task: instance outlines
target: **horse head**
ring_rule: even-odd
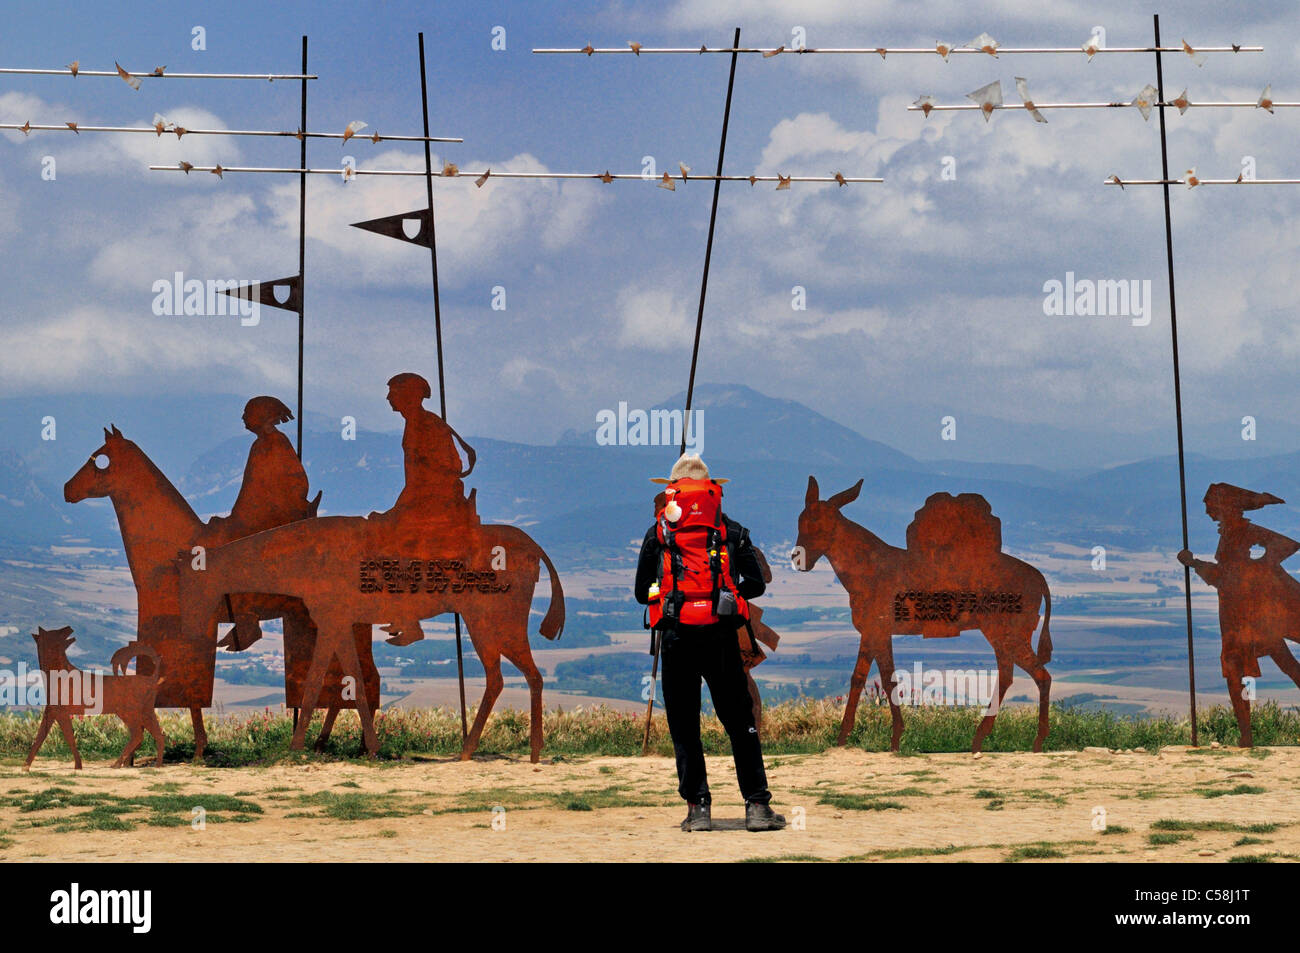
[[[118,478],[122,471],[121,461],[131,444],[114,425],[104,429],[105,443],[90,455],[89,459],[65,485],[64,490],[65,502],[77,503],[88,498],[100,498],[110,496],[119,485]],[[116,457],[118,466],[114,465]]]
[[[836,494],[827,500],[820,500],[817,480],[810,475],[805,498],[805,507],[798,519],[798,536],[792,558],[795,568],[802,571],[810,571],[829,549],[832,537],[842,518],[840,512],[841,508],[857,499],[863,484],[861,478],[855,485]]]
[[[38,632],[32,636],[36,643],[40,668],[44,671],[57,671],[70,669],[71,665],[67,657],[67,650],[76,640],[71,634],[74,630],[69,626],[52,630],[46,630],[38,626]]]

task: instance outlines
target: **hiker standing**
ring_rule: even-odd
[[[711,799],[700,732],[701,680],[707,682],[716,712],[729,736],[739,784],[746,806],[746,828],[751,831],[783,829],[786,820],[773,812],[736,629],[749,624],[747,600],[761,595],[765,589],[762,572],[745,528],[721,513],[722,479],[711,479],[706,465],[697,454],[683,454],[673,467],[669,479],[652,480],[666,485],[664,504],[644,538],[635,579],[635,599],[648,607],[651,629],[661,642],[663,701],[675,753],[680,795],[688,804],[688,814],[681,826],[684,831],[711,831]]]

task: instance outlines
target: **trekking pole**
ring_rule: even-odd
[[[655,631],[652,635],[653,645],[653,657],[650,690],[647,706],[646,720],[643,737],[642,757],[647,755],[656,688],[657,673],[659,662],[659,654],[661,642],[659,634]]]

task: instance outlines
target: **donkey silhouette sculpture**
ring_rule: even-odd
[[[1218,591],[1222,645],[1221,669],[1227,683],[1243,747],[1252,747],[1251,708],[1246,686],[1247,679],[1261,676],[1258,659],[1267,655],[1300,688],[1300,666],[1285,640],[1300,641],[1300,582],[1280,564],[1300,549],[1300,543],[1250,521],[1243,513],[1268,505],[1284,503],[1281,498],[1223,483],[1211,484],[1204,499],[1206,514],[1218,523],[1220,538],[1214,560],[1199,560],[1189,551],[1180,552],[1178,559]],[[1257,548],[1263,551],[1257,556],[1251,552]]]
[[[968,629],[980,629],[994,650],[999,674],[997,694],[977,728],[971,749],[977,753],[993,725],[998,709],[1013,680],[1013,665],[1018,665],[1031,676],[1039,688],[1039,723],[1032,750],[1040,752],[1048,731],[1050,676],[1045,667],[1051,656],[1049,589],[1041,573],[1029,564],[1001,552],[1000,524],[984,499],[976,494],[932,494],[907,531],[907,549],[893,547],[842,514],[840,509],[858,498],[864,481],[821,501],[817,481],[810,475],[793,558],[796,567],[808,572],[825,555],[849,595],[853,624],[860,634],[860,646],[837,744],[844,744],[854,724],[857,705],[873,662],[878,666],[882,687],[889,695],[892,720],[891,750],[897,751],[904,726],[895,684],[892,639],[894,633],[948,638]],[[1038,623],[1040,602],[1046,604],[1036,653],[1030,644]]]
[[[67,657],[67,648],[75,642],[71,626],[49,631],[38,627],[38,633],[33,635],[45,684],[45,707],[39,728],[23,769],[28,771],[53,724],[57,721],[74,758],[74,769],[81,770],[82,763],[73,730],[72,717],[88,714],[117,714],[130,731],[128,742],[114,765],[134,764],[134,753],[142,742],[144,730],[148,730],[156,743],[156,766],[162,767],[165,741],[155,710],[155,699],[161,679],[160,657],[152,648],[142,645],[136,647],[133,654],[151,661],[152,674],[116,675],[82,671],[72,664]]]

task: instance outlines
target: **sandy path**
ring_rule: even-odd
[[[682,811],[669,758],[594,758],[536,765],[513,759],[392,763],[306,763],[242,769],[215,769],[182,765],[115,771],[96,765],[76,775],[68,763],[41,758],[28,776],[11,764],[0,768],[0,856],[6,860],[405,861],[733,860],[795,856],[881,860],[900,850],[919,860],[1004,860],[1024,846],[1073,861],[1219,861],[1247,853],[1300,856],[1300,749],[1190,751],[1179,747],[1156,754],[1077,753],[897,756],[851,750],[767,759],[776,806],[789,817],[803,816],[803,828],[761,835],[744,832],[729,758],[710,758],[716,817],[732,829],[691,836],[676,829]],[[174,815],[177,826],[152,826],[146,808],[125,816],[134,830],[85,830],[69,819],[88,810],[84,805],[23,812],[20,805],[56,785],[83,797],[181,794],[237,796],[264,808],[247,823],[230,823],[215,809],[203,830],[191,830],[188,810]],[[1162,835],[1173,843],[1150,844],[1151,824],[1166,820],[1279,825],[1275,830],[1198,830]],[[1093,830],[1093,808],[1104,807],[1111,834]],[[354,820],[355,812],[381,814]],[[58,819],[74,828],[59,832]]]

